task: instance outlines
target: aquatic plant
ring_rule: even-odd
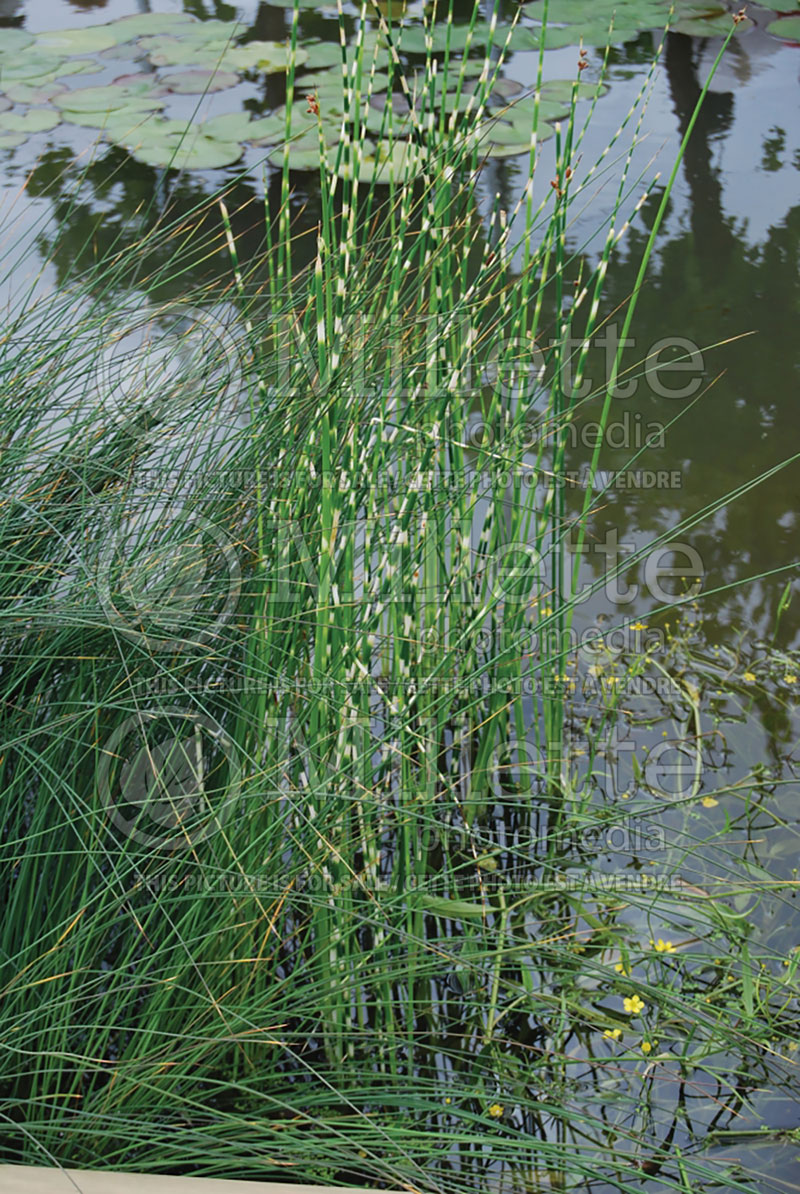
[[[477,76],[433,53],[404,81],[400,138],[393,103],[374,108],[376,65],[365,21],[350,52],[333,144],[321,85],[308,92],[303,151],[319,173],[319,214],[309,268],[297,269],[302,234],[291,223],[290,172],[298,160],[289,134],[275,151],[282,175],[278,210],[265,209],[264,253],[244,259],[235,212],[216,195],[214,231],[162,210],[136,246],[109,254],[64,290],[22,303],[0,340],[3,684],[0,780],[4,864],[2,1069],[5,1160],[233,1177],[279,1177],[433,1191],[580,1187],[600,1179],[617,1190],[641,1190],[642,1175],[666,1189],[751,1189],[734,1162],[705,1156],[684,1097],[693,1083],[708,1083],[723,1132],[746,1104],[751,1084],[790,1073],[798,956],[756,955],[748,924],[754,891],[785,899],[787,886],[731,852],[727,823],[703,803],[714,766],[704,755],[711,686],[746,703],[752,683],[706,654],[692,603],[678,595],[663,637],[623,618],[624,652],[595,627],[577,660],[570,623],[578,600],[565,549],[568,503],[560,484],[573,406],[564,376],[580,377],[610,260],[655,182],[632,176],[647,84],[616,138],[615,201],[598,260],[569,247],[569,215],[610,175],[609,156],[583,163],[579,55],[563,122],[554,127],[555,177],[542,179],[537,150],[547,95],[540,70],[527,128],[528,180],[516,209],[480,218],[474,199],[497,106],[499,58],[486,53]],[[616,762],[632,681],[666,682],[633,713],[692,748],[680,794],[645,783],[646,759],[631,760],[620,792]],[[770,777],[757,770],[731,792],[721,767],[714,797],[746,828],[767,803]],[[736,664],[781,707],[800,662],[772,653]],[[227,253],[225,282],[163,300],[191,256],[219,256]],[[639,832],[660,842],[657,871],[643,874],[641,841],[604,863],[606,840],[634,808]],[[583,536],[603,485],[595,452],[575,523]],[[676,173],[653,210],[632,311]],[[296,14],[288,59],[285,131],[294,129]],[[686,520],[687,530],[759,483],[755,477]],[[592,680],[591,710],[575,708]],[[211,141],[238,140],[223,123]]]
[[[285,73],[289,65],[310,75],[308,85],[319,89],[325,137],[330,147],[336,144],[344,95],[339,55],[332,45],[296,35],[290,52],[286,44],[246,39],[237,21],[200,20],[186,13],[146,13],[80,29],[33,33],[5,29],[0,47],[0,149],[16,149],[37,133],[52,132],[60,123],[92,128],[148,165],[164,168],[203,170],[234,165],[246,147],[291,144],[295,169],[316,168],[317,139],[300,105],[288,126],[281,110],[254,121],[245,109],[193,122],[189,132],[184,118],[160,115],[176,96],[197,95],[199,107],[204,97],[236,87],[243,77]],[[416,18],[394,22],[390,38],[374,21],[358,35],[373,82],[363,95],[371,102],[365,119],[372,137],[367,151],[378,157],[390,69],[396,55],[411,79],[413,61],[427,56],[426,78],[435,91],[427,100],[451,109],[469,103],[470,89],[460,75],[481,71],[479,55],[490,45],[515,52],[540,49],[543,0],[532,0],[510,24],[475,19],[462,24],[432,21],[425,26]],[[711,0],[629,0],[553,1],[546,44],[552,48],[579,43],[606,46],[610,37],[621,42],[644,29],[665,27],[701,36],[726,35],[730,17]],[[485,152],[493,158],[525,154],[534,99],[511,80],[500,80],[489,104],[483,138]],[[563,117],[572,91],[562,83],[547,85],[540,99],[539,139],[553,135],[552,122]],[[76,77],[105,71],[117,59],[121,72],[110,84],[75,86]],[[459,70],[446,69],[430,80],[430,59],[463,54]],[[769,27],[779,36],[792,36],[791,16]],[[395,103],[393,128],[400,133],[403,121]]]

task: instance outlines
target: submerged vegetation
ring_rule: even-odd
[[[254,132],[281,168],[280,203],[264,212],[263,252],[243,257],[228,196],[184,217],[163,209],[134,246],[120,245],[64,288],[20,302],[0,341],[3,706],[0,781],[3,832],[2,1159],[12,1162],[322,1182],[430,1192],[753,1188],[736,1157],[712,1151],[752,1117],[758,1087],[796,1088],[797,953],[752,930],[754,916],[778,921],[798,882],[766,871],[749,850],[754,836],[788,821],[791,719],[800,659],[776,645],[787,585],[771,642],[716,645],[703,633],[703,572],[684,550],[685,581],[661,555],[784,466],[782,461],[621,558],[608,536],[589,583],[577,565],[598,538],[610,480],[599,470],[615,385],[653,372],[648,355],[631,365],[624,346],[673,183],[637,172],[649,78],[607,151],[592,164],[582,148],[603,85],[583,81],[586,53],[576,49],[574,81],[545,84],[541,33],[537,87],[517,100],[499,71],[516,31],[481,19],[477,6],[470,25],[398,29],[377,13],[340,52],[342,80],[295,83],[296,67],[322,66],[296,34],[268,60],[287,72],[285,105]],[[56,91],[40,103],[107,133],[135,117],[141,142],[111,137],[159,167],[209,164],[218,142],[235,162],[245,135],[238,115],[191,140],[152,114],[174,74],[149,86],[119,81],[117,96]],[[128,17],[96,31],[18,44],[18,55],[108,53],[124,28],[159,69],[216,72],[266,66],[263,43],[232,44],[229,30],[179,18],[206,54]],[[643,207],[650,228],[614,357],[599,393],[575,399],[603,313],[605,271]],[[529,172],[517,206],[481,220],[476,201],[490,155],[524,147]],[[647,619],[581,620],[582,604],[638,575],[655,596]],[[731,741],[759,701],[787,750],[731,771]],[[602,189],[615,195],[596,256],[570,247],[570,221]],[[581,485],[563,484],[574,422],[591,398],[601,410]],[[290,216],[293,170],[319,169],[319,226],[304,235]],[[226,254],[227,281],[165,300],[189,262]],[[616,3],[619,15],[647,25],[670,5]],[[539,144],[550,136],[555,172],[543,177]],[[689,4],[680,20],[708,19],[703,5]]]

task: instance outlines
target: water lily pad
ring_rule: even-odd
[[[53,102],[57,107],[71,111],[98,112],[105,112],[133,106],[143,110],[160,108],[164,101],[157,95],[145,93],[136,95],[123,86],[110,85],[70,90],[63,94],[56,96]]]
[[[210,169],[221,168],[235,163],[241,157],[242,149],[238,143],[228,143],[198,136],[193,139],[187,138],[181,142],[178,138],[167,138],[162,141],[153,140],[136,147],[131,151],[136,158],[148,165],[161,168],[186,169]]]
[[[229,43],[235,40],[243,31],[243,25],[235,21],[225,21],[218,19],[210,19],[206,20],[193,21],[189,27],[177,30],[179,36],[196,44],[212,42]]]
[[[571,80],[553,80],[543,83],[541,94],[544,98],[570,104],[574,86]],[[603,94],[608,90],[606,86],[580,82],[577,86],[577,99],[592,99],[598,91]]]
[[[0,113],[7,111],[11,109],[12,105],[11,101],[4,96],[0,95]]]
[[[767,26],[767,31],[777,37],[790,41],[795,41],[800,42],[800,16],[785,16],[769,23]],[[796,1],[800,4],[800,0]]]
[[[203,50],[192,39],[183,39],[173,36],[166,35],[161,37],[148,37],[139,39],[137,45],[148,56],[151,63],[157,67],[178,66],[194,67],[207,65]],[[216,59],[222,57],[228,44],[224,42],[215,54],[210,55],[215,60],[211,64],[212,68],[216,63]]]
[[[155,113],[145,113],[124,110],[111,113],[109,117],[109,133],[127,148],[149,141],[163,141],[183,138],[188,139],[193,136],[191,123],[186,120],[167,118]],[[140,116],[137,126],[131,133],[128,141],[124,141],[124,136],[119,127],[132,116]],[[142,129],[145,123],[147,127],[143,137]]]
[[[496,97],[506,99],[513,98],[522,94],[525,90],[525,85],[511,78],[497,78],[493,85],[491,95],[492,100]],[[472,93],[478,89],[479,83],[476,81],[471,81],[466,84],[464,89]]]
[[[5,27],[2,31],[2,38],[0,41],[0,58],[7,56],[16,54],[30,46],[34,41],[34,36],[26,31],[15,29],[7,29]]]
[[[604,46],[609,40],[609,28],[614,19],[610,39],[613,43],[622,43],[635,37],[640,31],[663,27],[670,18],[672,0],[551,0],[548,11],[548,23],[545,38],[546,45],[551,48],[563,47],[583,40],[586,44]],[[675,0],[671,28],[696,35],[717,35],[730,29],[731,15],[719,0]],[[543,19],[543,0],[534,0],[524,6],[524,12],[538,22]]]
[[[294,145],[302,137],[304,147],[306,142],[311,149],[317,147],[319,136],[318,132],[319,122],[317,116],[309,112],[305,100],[299,100],[292,105],[290,120],[291,133],[290,138]],[[340,138],[343,114],[340,101],[330,100],[326,106],[320,108],[323,141],[327,144],[336,144]],[[286,111],[285,106],[281,106],[271,115],[285,133]]]
[[[19,104],[44,104],[50,102],[57,96],[67,91],[66,86],[54,81],[38,86],[23,82],[13,83],[8,83],[5,89],[5,93],[12,102]]]
[[[29,81],[34,83],[55,78],[66,64],[66,60],[55,55],[43,53],[34,45],[16,55],[3,57],[0,77],[4,86],[11,81]]]
[[[726,12],[718,15],[706,15],[686,16],[674,22],[671,26],[672,31],[698,37],[724,37],[729,33],[733,24],[732,15]],[[752,20],[746,19],[734,26],[736,33],[740,33],[754,26]]]
[[[530,138],[516,140],[512,138],[507,142],[496,140],[483,140],[479,142],[479,154],[495,159],[500,159],[515,156],[521,156],[530,154]],[[546,123],[542,123],[537,130],[537,145],[555,136],[555,129]]]
[[[41,48],[59,53],[72,54],[85,54],[103,51],[119,43],[119,35],[115,23],[81,28],[46,31],[38,33],[36,39]]]
[[[282,72],[287,70],[290,62],[291,48],[281,42],[253,41],[232,49],[225,56],[226,65],[229,61],[235,69],[244,70],[254,69],[266,73]],[[295,67],[307,62],[308,52],[299,47],[295,52]]]
[[[448,28],[446,24],[438,24],[426,31],[420,24],[416,23],[393,30],[396,47],[406,53],[426,53],[427,41],[430,36],[433,51],[439,53],[444,52],[448,45]],[[490,38],[493,46],[502,47],[509,31],[501,26],[495,27],[493,35],[491,25],[487,22],[476,21],[471,32],[468,24],[451,26],[449,34],[450,51],[462,51],[469,45],[479,47],[489,44]],[[538,33],[529,27],[517,25],[512,35],[511,50],[534,50],[539,48],[540,41]]]
[[[342,58],[341,48],[333,42],[304,42],[304,51],[306,55],[306,65],[315,69],[327,67],[341,66]],[[296,81],[296,87],[304,86],[304,81]],[[388,54],[384,56],[388,63]]]
[[[178,94],[202,94],[221,91],[234,86],[239,82],[238,74],[227,71],[188,70],[177,72],[172,72],[162,76],[161,81],[168,90]]]
[[[427,155],[425,150],[414,143],[396,140],[391,142],[379,141],[372,154],[367,144],[359,165],[359,178],[364,182],[381,181],[388,183],[393,174],[395,179],[412,178],[421,173],[424,168]],[[339,173],[345,177],[352,168],[352,156],[350,165],[340,164]]]
[[[248,134],[243,139],[252,145],[257,146],[275,145],[283,141],[285,134],[285,121],[281,120],[273,114],[251,122],[248,128]]]
[[[56,77],[62,77],[79,74],[96,74],[102,69],[96,59],[68,59],[63,61],[56,72]]]
[[[0,114],[0,130],[8,132],[30,135],[40,132],[48,131],[57,126],[61,121],[61,115],[51,109],[34,108],[22,113],[8,112]]]
[[[96,60],[90,59],[67,59],[39,51],[34,45],[29,51],[24,51],[17,56],[3,59],[0,74],[4,89],[10,82],[24,82],[32,86],[42,86],[60,77],[80,73],[95,73],[100,69]]]
[[[288,147],[290,163],[293,169],[304,170],[319,168],[319,135],[317,123],[301,125],[296,122],[293,115],[291,136],[287,145],[285,141],[285,109],[279,109],[272,115],[281,128],[280,137],[271,141],[278,147],[269,155],[269,160],[274,164],[279,165],[283,163],[284,151]],[[340,139],[340,125],[322,124],[323,144],[328,149],[334,147]]]
[[[535,97],[531,96],[511,103],[499,113],[503,120],[513,125],[521,135],[521,139],[528,139],[533,125],[535,110]],[[568,114],[568,104],[551,99],[540,97],[538,111],[538,122],[558,120]]]
[[[319,147],[315,147],[305,144],[292,144],[289,148],[289,162],[292,169],[302,171],[319,170]],[[280,167],[284,159],[284,147],[279,147],[267,156],[272,165]]]
[[[15,148],[25,143],[28,139],[26,134],[20,133],[12,133],[0,132],[0,149],[10,149]]]
[[[122,17],[111,24],[119,44],[141,37],[172,33],[176,31],[186,32],[199,23],[195,17],[185,13],[145,13]]]
[[[295,93],[304,95],[310,92],[317,92],[321,98],[325,95],[336,94],[340,96],[344,95],[344,86],[341,71],[330,70],[316,72],[309,75],[305,75],[295,83]],[[361,94],[362,100],[366,99],[369,88],[373,95],[386,90],[389,85],[389,76],[385,72],[377,71],[371,76],[366,69],[361,78]]]
[[[119,76],[114,79],[112,85],[124,89],[125,93],[132,97],[144,96],[151,97],[159,97],[167,95],[171,89],[161,81],[156,81],[151,73],[138,72]]]
[[[112,140],[117,140],[116,131],[112,136],[109,131],[121,129],[126,132],[140,128],[143,122],[153,118],[154,112],[152,107],[143,108],[134,104],[117,109],[102,111],[72,111],[68,109],[62,109],[61,113],[63,121],[80,126],[105,130]]]
[[[202,122],[198,127],[203,136],[225,142],[242,141],[258,141],[270,138],[272,143],[285,135],[285,123],[278,118],[272,116],[251,120],[249,111],[240,111],[211,118]]]

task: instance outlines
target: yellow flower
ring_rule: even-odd
[[[446,1105],[450,1105],[452,1101],[451,1097],[445,1097],[444,1101]]]
[[[653,1048],[657,1046],[658,1042],[656,1041],[651,1042],[646,1040],[641,1042],[641,1048],[642,1052],[646,1055],[650,1054]]]
[[[662,952],[671,953],[676,951],[671,941],[665,941],[660,938],[656,941],[650,938],[650,944],[655,948],[657,952]]]
[[[797,676],[792,673],[787,673],[783,678],[785,683],[789,684],[793,684],[797,682]]]
[[[632,995],[634,996],[624,998],[623,1003],[625,1012],[631,1014],[637,1014],[642,1011],[645,1005],[638,995]]]
[[[614,1040],[618,1040],[622,1036],[622,1031],[619,1027],[614,1029],[609,1029],[605,1030],[603,1034],[604,1038],[609,1038]]]
[[[632,624],[631,629],[636,630],[634,631],[639,631],[647,629],[647,625],[639,621]]]
[[[752,672],[748,671],[743,674],[743,678],[745,682],[750,683],[754,683],[756,680],[756,676]]]
[[[625,964],[621,961],[614,965],[614,970],[618,973],[622,974],[627,977],[630,976],[630,969],[626,968]]]
[[[488,1114],[494,1118],[499,1118],[503,1116],[504,1112],[504,1107],[498,1103],[493,1103],[488,1109]]]
[[[712,796],[708,795],[702,798],[701,803],[704,807],[708,808],[712,808],[717,806],[719,802]]]

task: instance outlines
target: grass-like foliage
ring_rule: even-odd
[[[694,745],[680,797],[652,785],[627,805],[615,790],[613,738],[625,716],[611,684],[576,735],[570,690],[580,673],[571,633],[576,598],[564,544],[584,541],[597,501],[598,447],[578,506],[559,483],[574,406],[563,378],[579,379],[600,315],[606,268],[639,205],[656,194],[652,234],[624,320],[629,325],[671,186],[632,176],[646,87],[607,153],[592,165],[581,154],[585,118],[576,78],[570,113],[555,135],[555,177],[542,174],[533,108],[528,179],[516,209],[478,216],[483,126],[497,111],[495,84],[505,46],[489,48],[476,84],[461,55],[431,52],[412,80],[395,55],[393,90],[405,95],[403,129],[387,106],[384,159],[363,153],[372,68],[361,39],[343,50],[344,117],[335,153],[320,140],[319,223],[310,235],[293,223],[288,152],[278,210],[265,211],[263,253],[240,261],[236,213],[218,197],[199,243],[193,219],[163,213],[133,250],[120,248],[58,293],[21,300],[0,341],[3,707],[0,770],[3,879],[0,1106],[3,1160],[231,1177],[267,1177],[436,1192],[610,1188],[748,1189],[747,1178],[702,1156],[704,1132],[733,1123],[753,1085],[792,1071],[784,1046],[795,996],[795,962],[776,971],[748,950],[748,917],[736,900],[770,881],[726,852],[699,853],[703,710],[688,622],[675,619],[661,651],[645,641],[616,657],[595,641],[593,675],[666,677],[665,707]],[[633,808],[660,849],[658,883],[601,869],[599,838]],[[617,195],[596,262],[568,245],[568,225],[599,184]],[[189,258],[215,260],[227,254],[228,280],[169,302]],[[759,802],[758,776],[740,788],[744,819]],[[293,71],[288,72],[287,143],[296,135]],[[683,527],[687,531],[738,495],[722,495]],[[472,99],[439,105],[464,82]]]

